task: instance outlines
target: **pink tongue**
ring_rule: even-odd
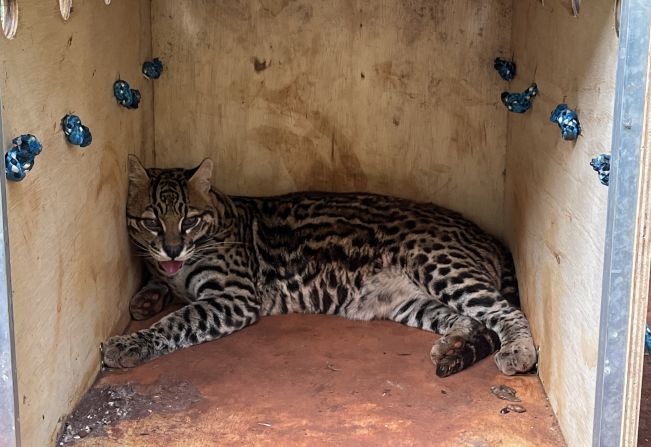
[[[179,271],[183,265],[183,261],[163,261],[159,262],[159,264],[168,275],[172,275]]]

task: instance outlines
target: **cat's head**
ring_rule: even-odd
[[[215,232],[219,213],[217,201],[211,192],[212,160],[206,159],[195,169],[145,169],[136,156],[130,155],[128,162],[129,183],[127,209],[127,223],[129,235],[140,254],[152,258],[160,272],[169,276],[174,275],[183,267],[183,263],[200,253],[202,244]]]

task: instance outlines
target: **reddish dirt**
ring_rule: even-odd
[[[255,325],[229,337],[177,352],[130,370],[104,372],[94,388],[133,386],[141,390],[169,383],[186,383],[199,394],[190,404],[169,411],[140,405],[153,410],[106,425],[98,435],[76,440],[74,444],[82,446],[222,446],[226,445],[299,446],[376,446],[381,445],[404,446],[565,446],[537,376],[502,376],[490,358],[467,370],[446,379],[436,377],[428,353],[436,337],[430,333],[383,321],[361,322],[326,316],[291,315],[265,318]],[[500,412],[510,403],[491,394],[491,386],[503,384],[513,388],[526,412]],[[145,326],[138,322],[130,330]]]

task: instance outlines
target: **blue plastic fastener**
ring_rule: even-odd
[[[126,81],[122,80],[118,80],[113,84],[113,89],[114,95],[120,105],[130,109],[137,109],[140,101],[141,96],[139,90],[131,89],[129,85]]]
[[[5,157],[5,166],[6,176],[8,180],[16,181],[20,181],[25,178],[27,172],[31,170],[35,163],[35,158],[42,150],[42,146],[38,139],[33,135],[29,134],[24,134],[12,140],[13,146],[10,148]]]
[[[494,62],[494,67],[498,72],[500,76],[503,80],[510,81],[515,77],[516,73],[516,66],[514,62],[498,57]]]
[[[601,154],[591,160],[590,164],[593,168],[598,174],[600,182],[604,185],[608,186],[609,184],[610,162],[611,160],[611,154]]]
[[[142,70],[143,73],[146,78],[151,80],[158,79],[163,71],[163,63],[157,58],[155,58],[151,61],[146,61],[143,63]]]
[[[647,322],[645,332],[645,343],[646,353],[649,354],[651,353],[651,328],[650,330],[649,325]]]
[[[559,104],[552,113],[549,120],[558,124],[561,131],[561,135],[564,140],[576,140],[581,133],[582,130],[579,122],[577,113],[573,110],[568,108],[567,104]]]
[[[92,135],[88,127],[82,124],[80,118],[75,115],[69,114],[64,116],[64,117],[60,123],[69,143],[83,147],[89,146],[92,142]]]
[[[515,93],[503,92],[501,96],[502,101],[509,111],[516,113],[525,113],[533,104],[533,99],[539,92],[536,82],[534,83],[522,93]]]

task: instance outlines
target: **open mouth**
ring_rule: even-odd
[[[183,265],[183,261],[159,261],[159,264],[161,268],[162,268],[166,275],[171,276],[175,275],[182,267]]]

